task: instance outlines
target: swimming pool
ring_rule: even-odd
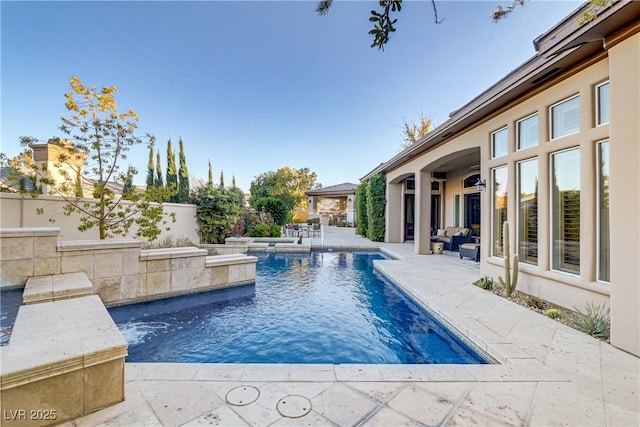
[[[8,290],[0,291],[0,346],[5,346],[9,343],[11,334],[19,308],[22,303],[22,299],[23,289],[15,289],[13,290]]]
[[[129,343],[129,362],[282,363],[358,363],[407,364],[430,363],[465,364],[487,362],[395,286],[373,271],[373,260],[385,258],[380,254],[368,252],[313,252],[309,254],[259,254],[255,285],[111,308],[110,313]]]

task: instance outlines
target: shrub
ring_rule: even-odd
[[[175,238],[171,236],[168,236],[160,240],[152,242],[145,242],[142,247],[142,249],[156,249],[167,248],[182,247],[197,246],[187,238],[183,237],[179,237]]]
[[[278,237],[278,238],[282,236],[282,226],[276,224],[272,224],[270,228],[270,237]]]
[[[573,322],[576,329],[592,336],[597,337],[608,338],[610,329],[610,310],[604,303],[600,306],[595,305],[592,301],[586,305],[586,311],[584,312],[574,306],[574,308],[577,314]]]
[[[226,189],[207,185],[194,190],[193,202],[196,206],[196,214],[198,222],[201,243],[207,244],[214,243],[223,243],[225,238],[232,234],[234,225],[241,211],[243,202],[243,196],[242,192],[236,189]]]
[[[533,296],[529,295],[526,298],[526,304],[530,307],[540,310],[543,310],[545,307],[545,303],[541,300]]]
[[[260,219],[258,214],[253,210],[244,206],[240,214],[239,220],[243,226],[244,234],[242,234],[247,236],[248,230],[252,229],[256,224],[260,223]]]
[[[367,214],[366,187],[368,186],[364,183],[360,184],[356,187],[356,212],[357,234],[366,237],[368,229]]]
[[[286,223],[290,213],[289,208],[286,203],[279,199],[274,197],[264,197],[256,201],[254,208],[259,212],[265,212],[270,214],[273,219],[274,223],[282,226]]]
[[[489,290],[493,289],[494,282],[492,278],[488,276],[485,276],[480,279],[478,283],[478,287],[483,288],[481,289]]]
[[[255,224],[247,233],[247,236],[252,237],[270,237],[270,231],[271,233],[270,227],[269,225],[261,223],[257,223],[259,224]]]
[[[386,194],[386,177],[379,173],[372,176],[367,182],[367,189],[366,193],[367,205],[367,214],[368,232],[367,237],[369,240],[379,242],[384,241],[385,229],[385,216]]]
[[[546,315],[550,318],[555,319],[559,317],[560,315],[560,314],[558,310],[554,308],[551,308],[546,311]]]

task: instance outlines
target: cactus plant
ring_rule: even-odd
[[[504,280],[501,275],[498,277],[498,281],[501,287],[504,289],[505,297],[510,298],[517,285],[519,266],[519,258],[516,253],[513,257],[513,273],[511,273],[512,266],[511,263],[509,236],[509,229],[508,222],[503,222],[503,240],[504,262]]]

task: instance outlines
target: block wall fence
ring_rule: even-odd
[[[77,229],[81,218],[77,213],[66,217],[63,212],[64,200],[56,196],[41,196],[34,198],[27,195],[8,193],[0,193],[0,228],[41,227],[56,227],[60,229],[60,240],[97,240],[99,237],[97,228],[82,232]],[[166,226],[169,230],[162,228],[159,239],[171,236],[177,238],[181,237],[189,239],[195,244],[199,244],[198,228],[196,218],[196,206],[191,204],[163,203],[164,212],[168,214],[175,214],[176,222],[169,220]],[[136,232],[133,228],[127,237],[134,238]],[[37,213],[40,208],[45,212],[41,215]],[[120,203],[130,203],[125,200]],[[50,218],[56,222],[51,223]]]

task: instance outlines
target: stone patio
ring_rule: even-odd
[[[378,269],[435,313],[472,339],[474,343],[501,363],[490,365],[350,365],[160,364],[127,363],[125,367],[125,402],[64,424],[68,426],[149,426],[208,425],[231,426],[322,426],[541,425],[603,425],[616,426],[640,424],[640,359],[472,285],[479,275],[479,265],[471,260],[459,260],[457,253],[440,255],[415,255],[410,244],[380,244],[379,248],[399,259],[378,261]],[[356,235],[353,229],[326,227],[323,238],[310,238],[312,246],[337,247],[369,247],[378,245]]]

